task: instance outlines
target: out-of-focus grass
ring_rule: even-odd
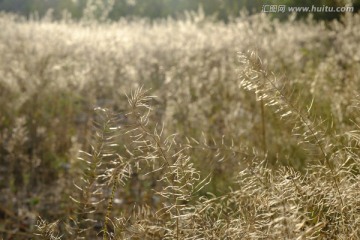
[[[5,223],[0,231],[14,229],[21,231],[31,231],[39,214],[50,220],[61,219],[73,210],[68,196],[84,166],[77,161],[78,149],[89,151],[93,133],[92,122],[97,119],[92,108],[97,107],[107,108],[120,114],[126,111],[128,103],[124,94],[136,87],[142,86],[158,97],[150,103],[154,110],[149,122],[164,124],[163,135],[178,133],[178,142],[184,145],[190,143],[192,147],[186,150],[196,168],[201,170],[203,175],[211,174],[212,180],[201,192],[204,196],[208,191],[220,196],[239,185],[234,181],[240,173],[250,162],[248,154],[266,157],[267,167],[276,169],[282,166],[289,166],[300,172],[306,172],[306,165],[314,162],[317,158],[299,145],[299,139],[292,135],[293,124],[280,120],[278,114],[267,108],[261,113],[261,102],[256,101],[259,96],[240,88],[237,53],[255,48],[263,60],[264,67],[269,69],[289,87],[304,109],[313,102],[312,109],[309,113],[311,117],[325,120],[325,129],[334,136],[352,130],[359,117],[352,107],[360,87],[360,50],[357,44],[360,38],[359,15],[347,15],[339,22],[322,23],[311,20],[279,22],[264,15],[256,15],[235,20],[226,25],[201,18],[187,19],[181,21],[161,20],[151,24],[144,20],[110,23],[26,21],[14,16],[2,15],[0,19],[1,30],[0,39],[0,157],[1,203],[9,212],[0,211]],[[133,191],[134,187],[128,182],[117,199],[122,208],[130,209],[139,196]],[[140,184],[134,179],[136,188],[149,193],[153,186],[147,180]],[[126,153],[125,148],[119,147],[119,153]],[[11,214],[17,217],[17,221],[11,220]]]

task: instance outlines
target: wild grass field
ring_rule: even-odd
[[[262,14],[233,19],[227,24],[213,21],[201,15],[190,14],[182,20],[158,20],[151,22],[143,19],[103,22],[39,19],[26,20],[14,15],[0,14],[0,238],[8,239],[360,239],[360,96],[360,15],[346,15],[339,21],[327,22],[291,19],[281,22]]]

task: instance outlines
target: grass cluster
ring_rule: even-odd
[[[360,15],[346,15],[339,21],[324,23],[311,20],[278,22],[265,15],[244,16],[227,24],[212,21],[201,16],[189,14],[185,20],[161,20],[151,23],[145,20],[121,21],[114,23],[105,23],[40,20],[25,20],[16,16],[0,15],[0,56],[0,236],[4,239],[283,239],[360,239],[359,163],[360,117],[359,113],[360,51],[358,44],[360,37]]]

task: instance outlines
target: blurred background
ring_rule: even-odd
[[[256,49],[261,57],[265,66],[292,90],[301,107],[307,111],[315,126],[320,125],[328,135],[324,141],[346,146],[346,137],[338,138],[339,134],[354,131],[354,123],[360,126],[360,117],[353,105],[360,91],[360,0],[282,0],[280,4],[285,7],[285,11],[272,11],[271,6],[280,6],[276,0],[0,0],[0,239],[32,239],[38,215],[50,221],[60,220],[66,222],[77,205],[68,197],[81,195],[75,190],[74,183],[78,184],[86,166],[79,159],[79,150],[90,152],[95,133],[93,121],[97,119],[94,108],[106,108],[118,113],[126,113],[129,108],[125,94],[140,86],[150,90],[149,94],[159,96],[152,104],[154,111],[151,115],[149,128],[163,133],[165,137],[177,133],[179,146],[195,145],[186,152],[202,176],[211,176],[211,181],[199,194],[205,196],[209,191],[216,196],[227,194],[232,189],[240,189],[238,175],[253,159],[253,155],[265,157],[271,167],[289,166],[303,173],[307,164],[316,162],[321,154],[310,144],[299,145],[299,137],[293,134],[294,124],[283,120],[272,108],[264,107],[255,94],[240,88],[238,53]],[[162,176],[159,172],[149,175],[147,171],[153,171],[145,162],[139,161],[143,170],[136,172],[118,191],[112,216],[118,216],[124,210],[131,212],[134,205],[150,205],[156,210],[162,206],[160,201],[154,197],[154,182]],[[287,7],[353,7],[354,13],[318,11],[309,16],[308,12],[300,11],[294,16]],[[127,159],[132,159],[123,145],[133,146],[131,137],[121,135],[117,141],[121,146],[116,152]],[[98,208],[105,212],[105,204]],[[104,197],[110,196],[105,188]],[[134,161],[131,166],[135,168],[138,163]],[[346,190],[353,186],[343,185]],[[158,183],[157,188],[166,186]],[[312,111],[306,110],[312,104]]]
[[[45,15],[49,9],[52,9],[54,17],[59,19],[64,15],[64,11],[70,13],[72,17],[77,18],[83,17],[86,7],[91,5],[94,8],[98,8],[99,13],[103,7],[109,8],[109,13],[108,17],[114,21],[122,17],[144,17],[152,19],[168,17],[168,16],[177,17],[181,17],[185,11],[197,11],[200,7],[207,16],[212,16],[218,20],[227,21],[232,18],[239,16],[241,10],[246,10],[251,14],[261,12],[264,4],[275,5],[297,6],[301,7],[308,6],[326,6],[333,7],[354,6],[354,13],[360,9],[360,0],[306,0],[302,1],[294,0],[284,0],[280,2],[276,0],[270,0],[266,1],[262,0],[115,0],[22,0],[0,0],[0,10],[8,12],[13,12],[28,16],[34,12],[38,13],[40,17]],[[319,12],[314,14],[314,19],[322,19],[329,20],[337,18],[343,13],[335,12],[329,13]],[[289,12],[283,13],[271,13],[275,18],[286,19]],[[298,19],[308,14],[303,12],[297,14]]]

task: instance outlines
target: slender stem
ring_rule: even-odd
[[[170,160],[164,151],[163,147],[162,146],[162,142],[150,132],[150,130],[146,128],[140,119],[137,119],[137,123],[141,130],[151,138],[152,138],[156,145],[158,150],[159,150],[161,156],[164,160],[165,162],[170,168],[171,164]],[[179,218],[176,218],[176,239],[179,240],[180,234],[179,222]],[[177,198],[176,195],[172,195],[172,196],[176,210],[176,214],[179,215],[179,210],[177,202]],[[173,178],[170,178],[171,184],[174,184],[175,182],[174,178],[176,177],[174,175]]]
[[[114,195],[115,197],[115,192],[117,188],[118,177],[116,176],[113,182],[112,190],[110,198],[108,202],[107,210],[104,221],[103,232],[103,240],[108,240],[108,230],[107,225],[109,221],[111,211],[113,203]]]
[[[263,99],[260,100],[261,110],[262,127],[262,138],[263,150],[265,156],[267,152],[266,136],[266,132],[265,119],[265,114],[264,103]]]

